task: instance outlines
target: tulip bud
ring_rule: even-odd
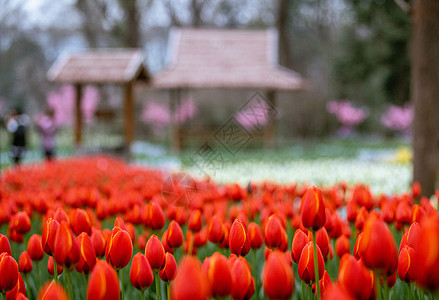
[[[49,281],[43,286],[38,294],[38,300],[54,299],[61,300],[67,300],[69,299],[64,289],[59,283],[51,281]]]
[[[340,266],[338,278],[339,284],[345,289],[353,296],[357,299],[370,299],[371,294],[374,288],[374,275],[372,271],[366,268],[361,260],[357,261],[354,257],[346,253],[342,258],[340,262]]]
[[[326,299],[326,296],[328,292],[328,290],[330,290],[332,286],[332,284],[331,280],[327,271],[325,269],[323,277],[320,279],[319,284],[322,299]],[[312,289],[315,293],[315,297],[317,298],[318,297],[317,290],[315,290],[316,286],[315,282],[312,287]]]
[[[294,291],[294,278],[292,270],[285,257],[283,253],[275,249],[269,256],[264,266],[262,274],[262,280],[265,293],[269,299],[290,299]]]
[[[329,237],[325,228],[323,227],[320,229],[315,233],[316,243],[319,247],[326,262],[329,251]],[[312,237],[309,236],[309,240],[312,240]],[[310,231],[309,234],[310,236]]]
[[[31,227],[31,222],[28,214],[24,211],[20,212],[18,212],[11,218],[9,226],[9,229],[20,234],[24,234],[30,231]]]
[[[143,291],[147,288],[153,283],[154,279],[152,270],[150,265],[148,261],[145,256],[139,252],[133,258],[131,266],[130,275],[130,280],[132,285],[138,290]]]
[[[96,257],[101,257],[105,255],[106,246],[106,242],[105,238],[103,234],[99,229],[93,228],[92,229],[91,240],[95,251]]]
[[[246,260],[241,256],[233,260],[233,263],[230,264],[230,269],[232,276],[233,287],[232,288],[231,295],[233,299],[244,299],[252,288],[252,278],[250,269]],[[250,295],[249,300],[252,295]],[[254,288],[253,291],[254,293]]]
[[[236,219],[233,224],[230,230],[229,239],[229,245],[230,249],[233,254],[245,256],[249,252],[250,248],[250,241],[245,225],[238,219]]]
[[[364,234],[360,246],[360,254],[366,266],[371,269],[380,271],[384,275],[391,275],[396,271],[398,264],[398,257],[395,242],[392,234],[385,222],[377,217],[371,214],[366,223],[364,229]]]
[[[207,299],[209,290],[208,283],[206,277],[202,274],[200,262],[195,257],[187,256],[182,259],[178,268],[178,272],[176,277],[171,286],[171,299],[176,300],[203,300]]]
[[[165,263],[162,270],[160,270],[159,275],[162,280],[166,282],[168,282],[174,280],[177,274],[177,265],[174,257],[171,253],[167,252],[165,255]]]
[[[89,236],[91,233],[91,221],[87,213],[82,209],[75,209],[71,219],[71,227],[75,235],[79,235],[82,232],[86,232]]]
[[[164,213],[162,209],[158,203],[151,200],[147,208],[147,226],[154,230],[162,229],[164,227],[165,223],[165,217]]]
[[[335,245],[337,258],[338,256],[340,259],[343,255],[350,252],[350,244],[349,240],[345,235],[341,235],[336,241]]]
[[[26,274],[32,271],[33,268],[32,261],[27,251],[24,251],[20,254],[19,259],[19,271],[22,273]]]
[[[18,265],[14,258],[6,252],[3,252],[0,256],[0,292],[5,293],[13,289],[17,283],[18,277]]]
[[[159,270],[162,268],[165,262],[165,251],[163,246],[161,242],[156,235],[152,235],[148,240],[148,241],[145,248],[145,255],[151,267],[154,271]]]
[[[303,226],[308,229],[317,230],[324,226],[326,219],[325,207],[321,191],[317,188],[313,186],[314,187],[309,188],[303,197],[300,208]]]
[[[54,251],[53,249],[54,258],[57,264],[69,269],[74,266],[79,262],[80,256],[80,250],[71,230],[67,223],[63,222],[58,228],[54,243]]]
[[[120,299],[120,295],[119,280],[116,271],[105,261],[99,260],[91,273],[87,289],[87,300],[98,300],[113,299],[118,300]],[[120,231],[125,232],[124,229]]]
[[[60,223],[54,219],[50,218],[46,221],[44,228],[43,226],[42,243],[42,247],[45,253],[49,255],[53,255],[54,245],[56,234],[58,229],[60,225]]]
[[[215,252],[212,256],[207,258],[204,260],[202,269],[204,274],[208,279],[210,286],[211,296],[215,298],[223,298],[228,296],[231,292],[233,285],[232,276],[228,266],[226,257],[217,252]]]
[[[111,232],[111,234],[107,243],[105,257],[106,255],[106,261],[117,270],[124,268],[128,264],[131,259],[133,251],[133,247],[131,239],[127,231],[124,230],[119,227],[114,227]]]
[[[61,224],[64,223],[70,224],[70,222],[69,218],[67,214],[64,210],[63,208],[58,208],[55,212],[53,216],[53,219],[57,221]]]
[[[297,229],[295,232],[292,243],[292,252],[291,250],[292,259],[295,263],[299,263],[300,257],[302,253],[304,247],[308,244],[309,240],[307,235],[301,230]]]
[[[88,236],[86,232],[82,232],[76,239],[76,241],[80,249],[80,259],[78,263],[75,267],[78,273],[89,274],[95,265],[96,263],[96,254],[90,236]]]
[[[251,248],[254,249],[259,249],[262,245],[264,241],[263,242],[262,232],[258,224],[257,224],[253,222],[249,224],[248,229],[249,236],[250,240]]]
[[[223,240],[224,236],[224,227],[222,222],[220,218],[216,215],[214,215],[211,219],[208,226],[208,238],[212,243],[219,244]]]
[[[314,258],[314,248],[312,242],[308,242],[305,246],[300,257],[298,268],[298,273],[301,280],[308,284],[315,281],[316,277],[315,273]],[[324,270],[324,260],[321,252],[319,247],[317,245],[317,261],[319,274],[318,275],[318,279],[322,278]]]
[[[14,288],[8,292],[6,294],[6,300],[12,300],[27,299],[26,297],[22,298],[19,294],[24,295],[26,294],[26,290],[25,286],[24,281],[21,274],[19,272],[18,275],[18,279],[16,284]]]
[[[6,235],[0,234],[0,254],[4,252],[9,253],[7,254],[11,255],[11,247],[8,239]]]
[[[271,215],[268,220],[265,226],[265,242],[267,246],[267,247],[274,248],[279,248],[282,242],[282,232],[283,228],[279,219],[275,215]]]
[[[44,252],[42,246],[42,240],[41,236],[37,234],[34,234],[29,238],[27,246],[27,250],[32,261],[40,261],[44,256]]]
[[[183,234],[182,230],[180,226],[176,221],[172,220],[169,225],[167,231],[167,241],[168,245],[172,248],[176,248],[180,247],[183,243]]]
[[[189,219],[189,223],[188,225],[190,230],[194,232],[197,232],[201,230],[202,224],[201,215],[201,211],[197,209],[193,211],[192,212]]]
[[[53,257],[51,256],[50,255],[47,266],[49,274],[52,276],[54,276],[54,266]],[[57,274],[59,275],[63,273],[63,268],[59,265],[57,265]]]

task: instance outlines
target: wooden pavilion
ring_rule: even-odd
[[[92,84],[96,85],[113,84],[124,86],[123,112],[124,134],[124,149],[129,154],[130,146],[134,138],[134,95],[133,91],[134,85],[137,81],[149,82],[150,76],[143,63],[144,59],[142,50],[138,49],[91,49],[87,51],[79,53],[62,56],[53,64],[47,74],[48,80],[57,83],[71,84],[75,86],[75,112],[74,135],[75,146],[79,147],[82,140],[82,127],[83,119],[81,107],[82,86]]]
[[[272,107],[276,107],[276,91],[293,91],[305,88],[306,83],[298,73],[279,65],[277,59],[278,49],[277,32],[273,30],[204,29],[176,28],[170,31],[168,47],[168,66],[157,74],[152,77],[151,88],[163,90],[168,90],[171,96],[171,112],[179,105],[182,92],[192,89],[250,89],[264,92],[267,99]],[[274,147],[275,118],[270,117],[265,128],[265,142],[268,147]],[[172,123],[173,147],[176,151],[181,148],[180,128],[175,119]]]

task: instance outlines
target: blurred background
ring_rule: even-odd
[[[32,120],[48,106],[52,108],[60,128],[57,133],[57,158],[78,154],[93,154],[118,149],[123,142],[122,96],[124,91],[117,85],[91,85],[84,88],[82,106],[84,127],[81,150],[75,147],[73,136],[74,104],[74,88],[70,85],[55,84],[47,80],[47,72],[60,55],[92,48],[141,48],[144,55],[144,64],[152,77],[166,67],[171,27],[204,28],[277,29],[277,63],[299,73],[307,83],[307,88],[294,92],[277,93],[275,148],[266,149],[258,134],[237,154],[226,154],[227,161],[208,175],[223,181],[238,181],[244,183],[250,180],[306,181],[318,184],[330,184],[338,180],[371,182],[376,190],[396,190],[407,187],[411,181],[411,130],[413,111],[410,101],[410,71],[409,44],[411,31],[410,16],[393,0],[366,1],[358,0],[121,0],[32,0],[0,1],[0,118],[4,118],[15,107],[20,106]],[[191,162],[195,152],[226,122],[257,89],[231,90],[212,89],[187,91],[177,112],[186,116],[180,120],[182,147],[178,153],[171,150],[169,96],[166,91],[150,90],[146,84],[135,88],[135,127],[132,162],[162,168],[184,168],[202,175]],[[32,124],[29,128],[25,162],[42,160],[38,133]],[[0,129],[0,160],[3,168],[9,166],[9,136],[3,125]]]

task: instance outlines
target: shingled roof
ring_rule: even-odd
[[[247,30],[225,29],[172,29],[168,46],[168,57],[169,63],[167,67],[152,78],[152,87],[169,89],[176,88],[254,88],[261,89],[294,90],[304,88],[305,82],[299,74],[278,64],[277,59],[277,33],[273,30]]]
[[[144,57],[141,50],[137,49],[93,49],[85,52],[61,56],[52,66],[48,72],[47,76],[50,81],[68,83],[124,83],[136,80],[143,80],[148,81],[149,75],[143,64]]]

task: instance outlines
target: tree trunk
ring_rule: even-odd
[[[421,184],[423,195],[429,196],[433,194],[438,185],[439,163],[439,0],[415,0],[413,6],[412,69],[412,86],[411,91],[412,100],[414,104],[413,141],[414,155],[414,180]]]
[[[286,67],[292,68],[292,55],[291,51],[290,42],[291,36],[289,36],[288,24],[290,16],[290,8],[289,6],[290,0],[280,0],[278,8],[277,24],[278,36],[278,51],[279,59],[278,63]]]

